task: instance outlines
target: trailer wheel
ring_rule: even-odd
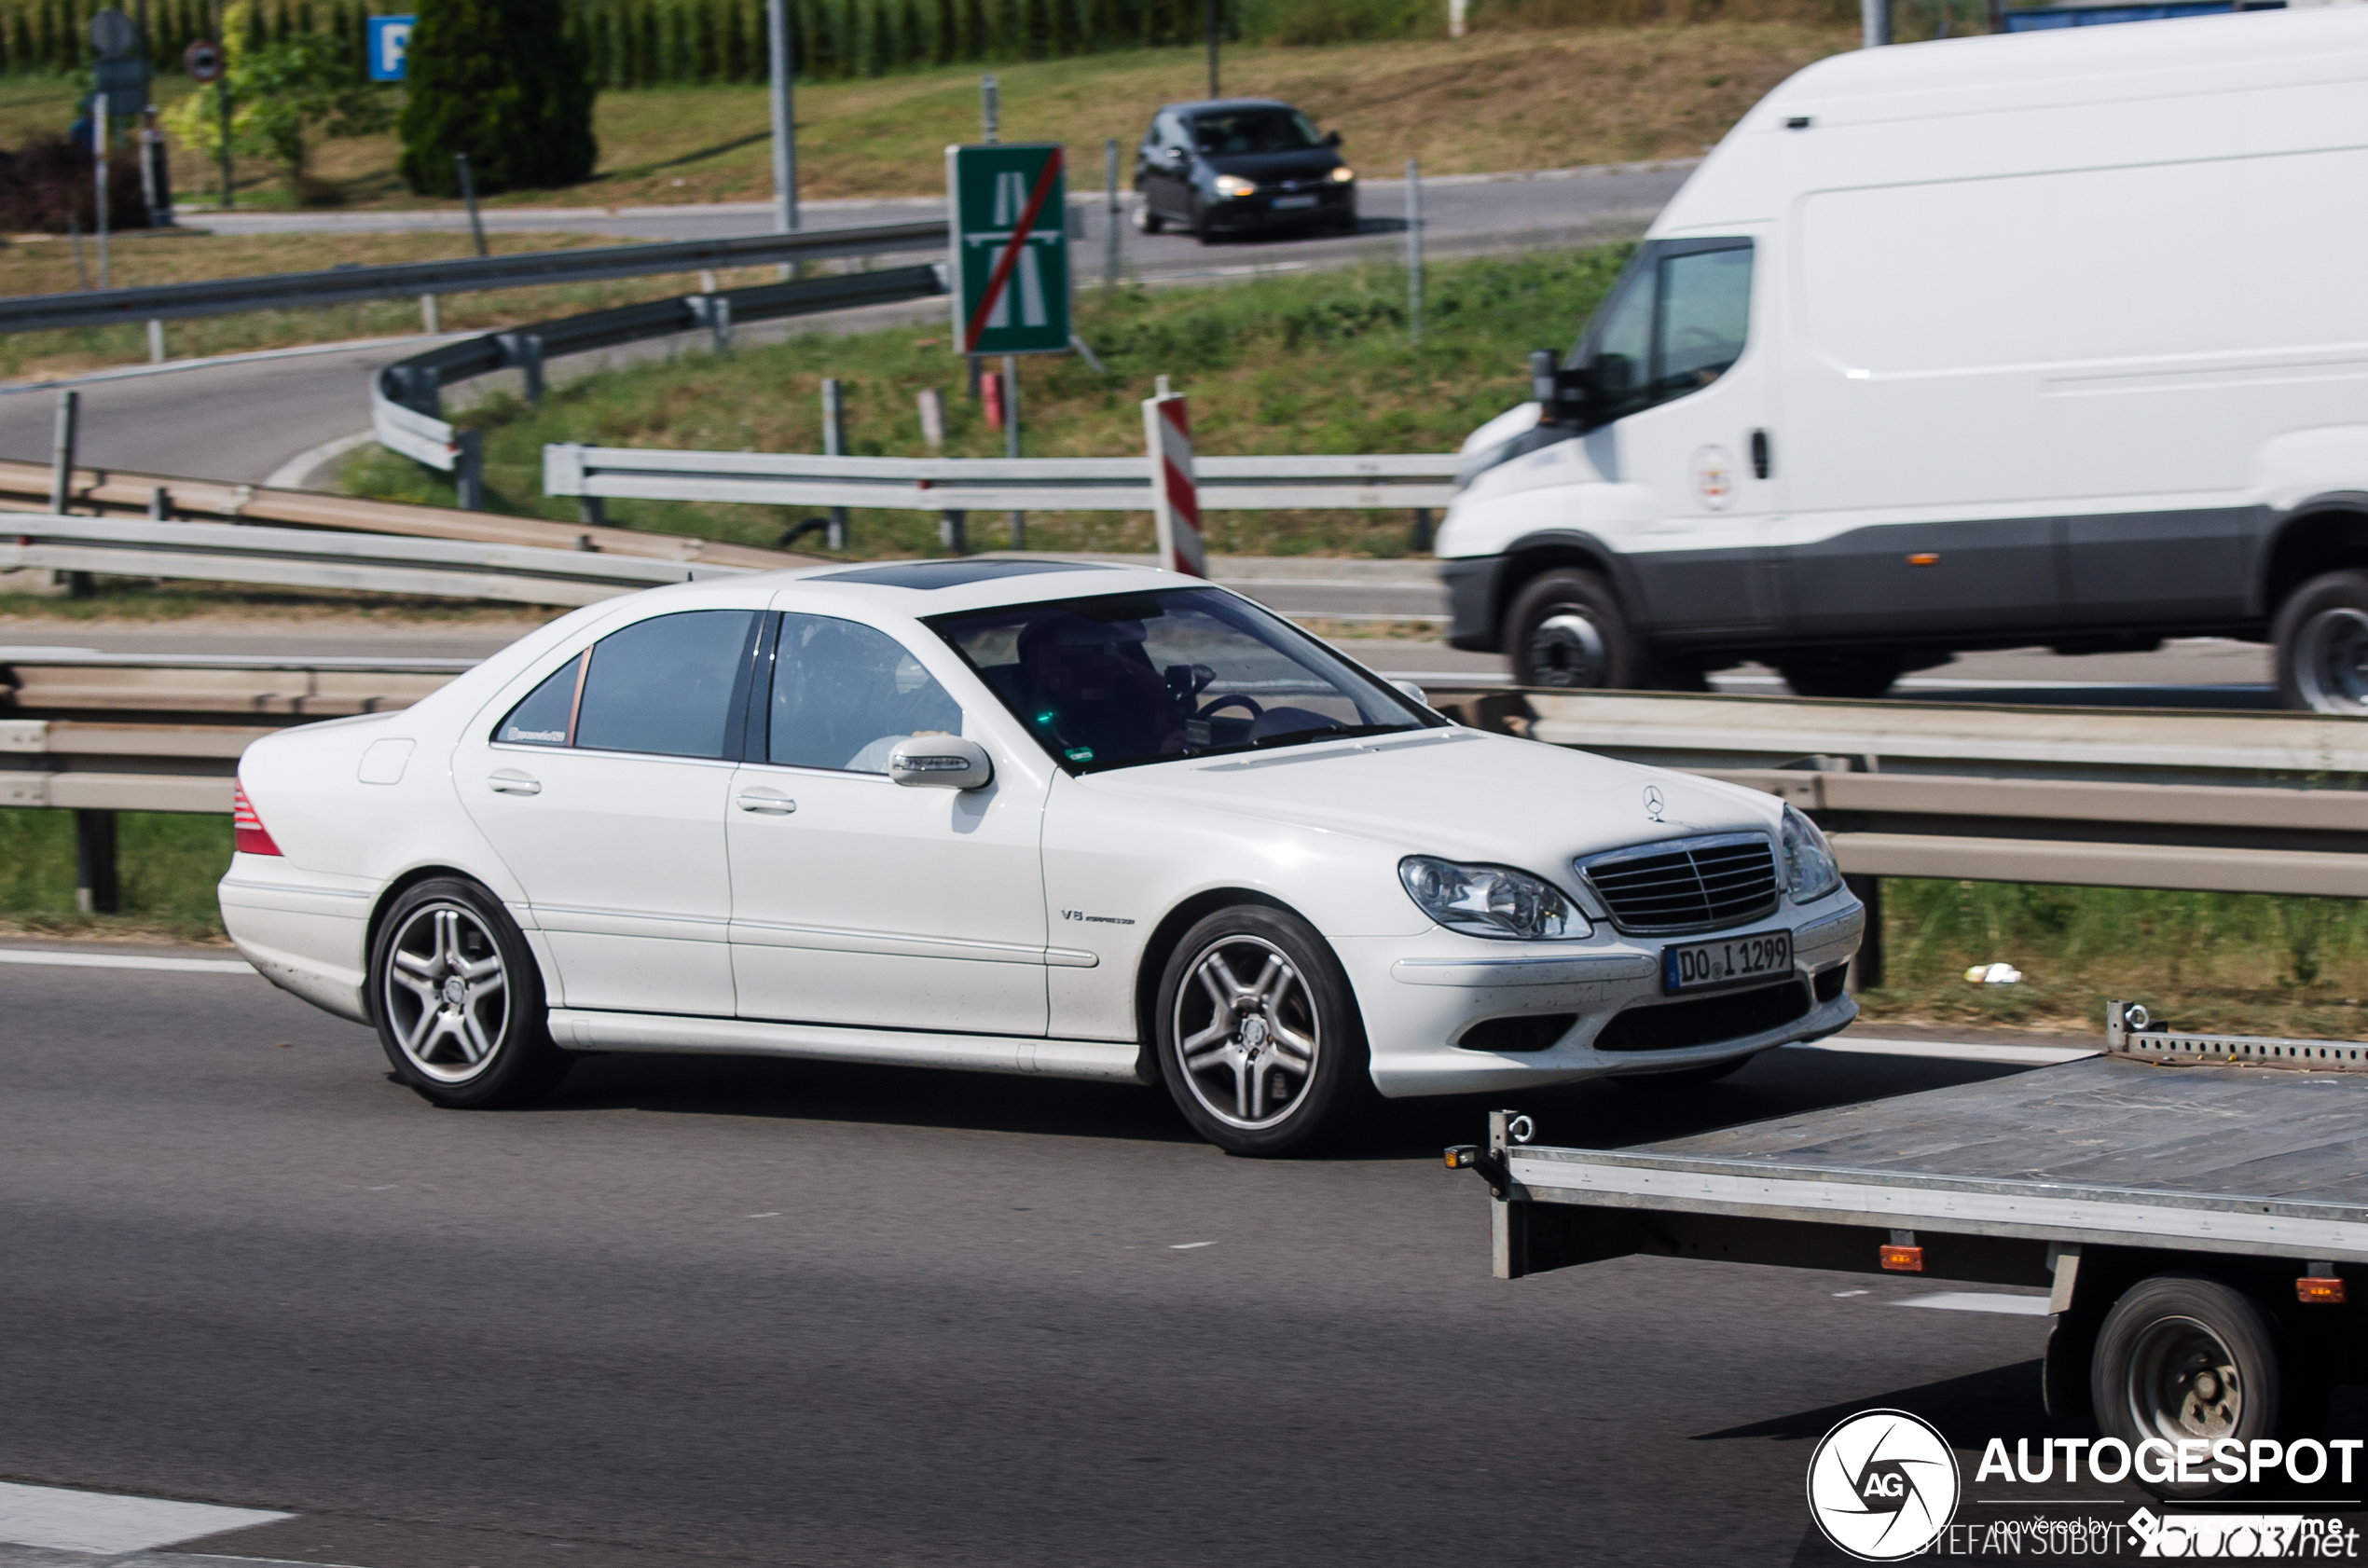
[[[2347,571],[2324,573],[2303,584],[2279,609],[2272,627],[2279,706],[2291,709],[2357,715],[2368,712],[2368,571]]]
[[[1631,688],[1641,684],[1645,661],[1625,613],[1609,584],[1595,572],[1563,568],[1543,572],[1521,587],[1506,617],[1515,681],[1520,685],[1574,689]]]
[[[2172,1444],[2230,1438],[2245,1444],[2280,1430],[2283,1372],[2276,1327],[2252,1300],[2226,1285],[2201,1274],[2182,1272],[2152,1276],[2128,1288],[2108,1313],[2100,1328],[2091,1364],[2091,1398],[2100,1432],[2132,1446],[2153,1437]],[[2165,1497],[2201,1498],[2230,1491],[2233,1484],[2214,1479],[2189,1483],[2144,1481],[2148,1490]]]

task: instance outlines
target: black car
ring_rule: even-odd
[[[1154,234],[1173,223],[1205,242],[1216,233],[1251,231],[1286,227],[1320,227],[1349,233],[1356,227],[1354,172],[1339,156],[1340,131],[1319,134],[1306,117],[1288,104],[1270,99],[1229,99],[1169,104],[1159,110],[1139,146],[1136,176],[1137,227]]]

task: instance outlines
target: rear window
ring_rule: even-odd
[[[496,741],[703,758],[725,758],[753,648],[759,611],[692,611],[640,622],[612,634],[539,684],[497,727]]]

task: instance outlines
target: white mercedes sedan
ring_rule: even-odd
[[[969,559],[828,568],[664,587],[581,609],[531,634],[408,710],[310,724],[258,740],[241,762],[236,855],[219,890],[227,932],[263,975],[329,1011],[375,1026],[398,1077],[437,1106],[513,1106],[546,1093],[584,1052],[720,1051],[1163,1084],[1199,1133],[1239,1154],[1291,1154],[1348,1126],[1370,1098],[1504,1092],[1608,1074],[1706,1080],[1772,1047],[1834,1033],[1856,1014],[1841,983],[1864,920],[1816,827],[1769,794],[1459,726],[1249,599],[1166,571],[1052,561]]]

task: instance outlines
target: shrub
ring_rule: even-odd
[[[454,154],[467,153],[479,191],[570,185],[590,175],[598,157],[590,118],[594,93],[580,47],[567,28],[561,0],[421,0],[409,54],[409,97],[399,125],[404,146],[399,168],[406,184],[415,192],[446,196],[460,194]]]
[[[18,232],[67,232],[70,216],[85,234],[95,230],[96,203],[93,161],[89,152],[59,133],[34,137],[14,151],[0,151],[0,227]],[[117,230],[146,227],[146,214],[136,161],[129,152],[117,150],[109,156],[109,226]]]

